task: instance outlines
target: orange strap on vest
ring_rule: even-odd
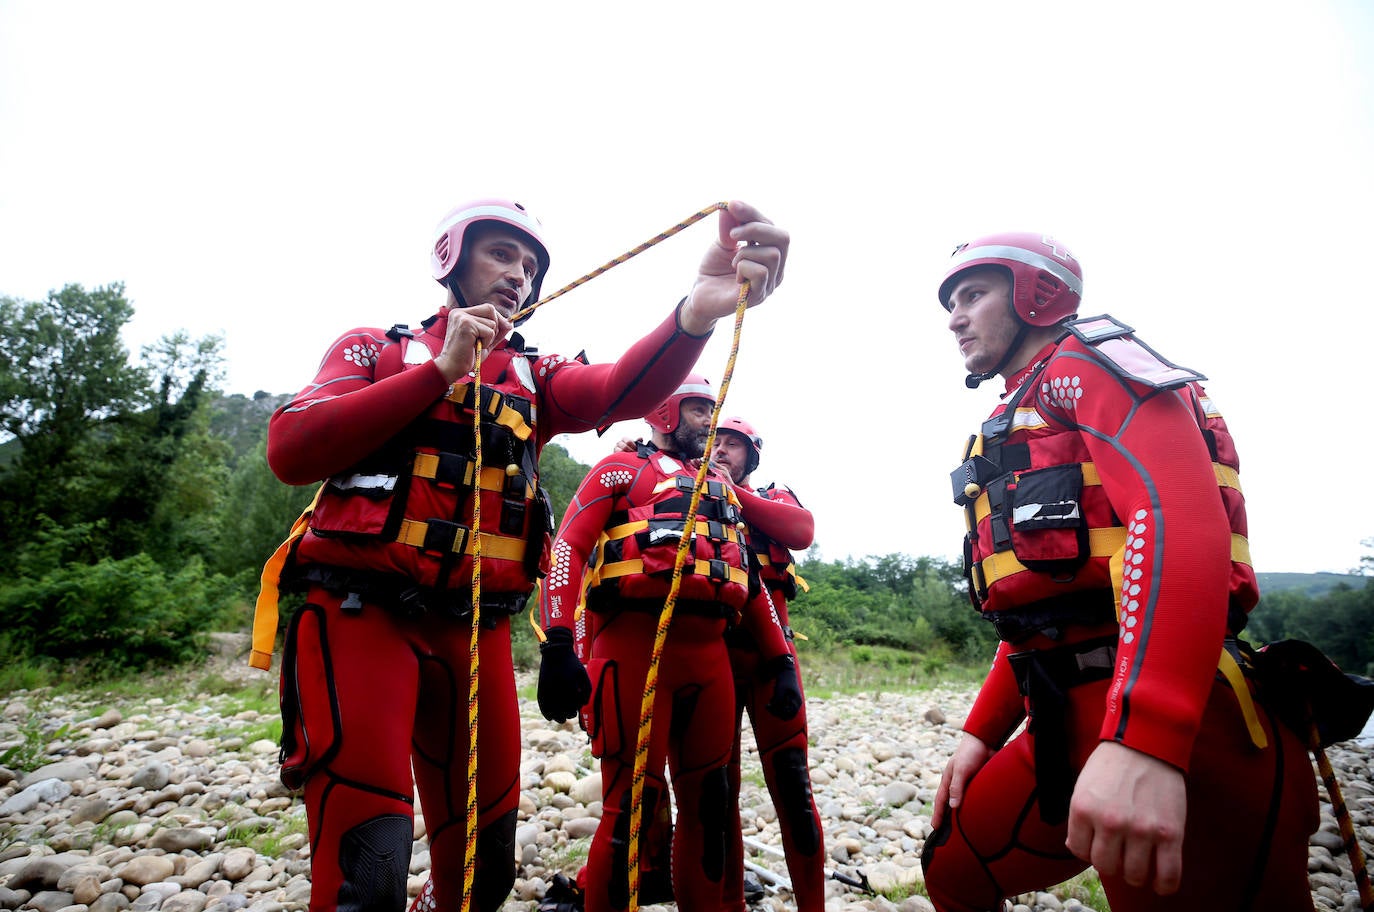
[[[309,520],[324,489],[323,483],[317,490],[311,502],[294,523],[288,536],[278,547],[266,563],[260,578],[260,589],[256,602],[249,661],[250,667],[269,670],[274,649],[278,622],[279,590],[281,575],[286,563],[296,544],[309,528]]]

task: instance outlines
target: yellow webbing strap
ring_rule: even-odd
[[[417,453],[413,459],[412,474],[416,477],[431,480],[435,479],[441,458],[435,454]],[[481,489],[496,492],[505,492],[508,478],[505,469],[497,467],[484,467],[481,474]],[[466,487],[472,485],[474,463],[469,461],[460,484]],[[526,488],[526,498],[533,498],[533,492],[527,481]]]
[[[493,391],[480,410],[486,412],[494,422],[510,429],[522,442],[528,440],[533,431],[520,413],[506,404],[503,397],[497,392]],[[465,403],[472,383],[454,385],[446,396],[446,400],[461,406]],[[478,391],[475,395],[480,395],[480,384]]]
[[[627,538],[632,535],[648,528],[650,523],[646,520],[639,520],[622,524],[606,530],[603,538],[608,541],[615,541]],[[738,543],[740,539],[739,531],[733,526],[725,523],[719,523],[724,533],[722,540]],[[709,535],[711,519],[696,518],[694,534],[705,537]]]
[[[1218,662],[1218,668],[1226,679],[1237,699],[1251,739],[1255,746],[1263,751],[1268,745],[1267,737],[1259,722],[1247,682],[1239,665],[1230,651],[1223,647]]]
[[[311,502],[294,523],[287,538],[281,543],[265,564],[260,579],[260,589],[256,602],[249,661],[250,667],[269,670],[274,649],[279,615],[280,579],[286,563],[296,543],[308,530],[310,518],[324,489],[323,483],[317,490]]]
[[[490,533],[481,533],[481,553],[483,557],[505,560],[523,560],[526,544],[525,539],[502,536]],[[403,519],[396,541],[419,548],[423,548],[428,527],[425,522]],[[463,536],[463,543],[455,542],[454,552],[472,555],[476,553],[475,537],[469,533]]]
[[[802,591],[809,592],[809,585],[797,571],[795,561],[792,561],[787,568],[786,573]],[[756,552],[756,557],[761,567],[773,566],[774,564],[766,554]]]
[[[983,591],[998,581],[1028,569],[1018,561],[1012,551],[996,552],[982,561],[979,569],[983,582]],[[1089,530],[1089,551],[1091,557],[1110,557],[1118,550],[1124,548],[1125,538],[1124,526]],[[1238,534],[1231,533],[1231,561],[1250,564],[1248,539]],[[1120,590],[1120,581],[1114,577],[1118,593]]]
[[[642,559],[633,559],[601,565],[598,572],[598,580],[608,580],[630,575],[644,574]],[[748,586],[748,574],[746,570],[727,565],[728,577],[729,581],[741,585]],[[709,576],[710,566],[704,563],[695,563],[690,566],[684,566],[680,573],[702,576]]]

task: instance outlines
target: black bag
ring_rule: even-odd
[[[1307,739],[1310,726],[1315,725],[1321,747],[1358,736],[1374,712],[1374,680],[1361,676],[1345,673],[1315,646],[1304,641],[1288,639],[1268,644],[1250,656],[1260,686],[1261,700],[1274,710],[1284,722]]]

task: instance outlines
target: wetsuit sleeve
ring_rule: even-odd
[[[628,490],[643,462],[629,454],[613,454],[600,462],[586,475],[570,502],[552,546],[552,564],[541,588],[542,626],[574,629],[575,616],[589,559],[611,514],[616,496]]]
[[[376,367],[381,351],[394,344],[379,329],[356,329],[344,334],[330,346],[313,381],[272,416],[268,428],[267,461],[281,482],[297,485],[312,483],[349,468],[395,435],[443,395],[450,385],[432,361],[377,380]]]
[[[618,421],[641,417],[672,393],[698,359],[709,336],[692,336],[680,328],[678,320],[680,305],[672,314],[653,331],[632,346],[615,363],[590,365],[560,356],[547,356],[537,363],[534,373],[543,390],[543,402],[538,431],[542,442],[560,433],[578,433]]]
[[[762,495],[736,484],[734,489],[739,500],[745,520],[765,536],[790,550],[801,551],[810,547],[814,539],[814,519],[811,513],[802,506],[790,489],[774,487],[769,489]]]
[[[1048,367],[1042,379],[1042,405],[1062,419],[1076,423],[1114,511],[1126,526],[1117,664],[1108,695],[1101,736],[1149,754],[1185,770],[1213,679],[1225,632],[1230,561],[1230,529],[1208,450],[1185,391],[1153,389],[1117,376],[1070,340]]]
[[[779,619],[766,587],[760,587],[759,592],[748,600],[743,609],[741,623],[753,638],[759,653],[765,661],[790,653]]]
[[[996,750],[1000,748],[1024,718],[1024,705],[1007,657],[1012,651],[1009,643],[1001,642],[991,668],[962,729]]]

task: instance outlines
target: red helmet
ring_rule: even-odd
[[[539,300],[540,285],[548,270],[550,259],[540,234],[540,222],[518,202],[494,198],[470,201],[451,210],[438,224],[431,253],[431,267],[434,278],[441,284],[445,284],[459,264],[463,252],[464,234],[469,226],[482,222],[497,222],[517,229],[533,247],[539,262],[539,269],[532,282],[528,303]]]
[[[652,409],[645,417],[646,421],[656,430],[669,435],[677,428],[680,421],[680,408],[683,401],[692,398],[705,399],[714,403],[715,395],[707,378],[695,373],[688,375],[671,395]]]
[[[959,274],[972,267],[990,265],[1001,267],[1010,272],[1012,281],[1012,304],[1015,314],[1025,323],[1036,326],[1051,326],[1077,312],[1082,293],[1082,271],[1077,259],[1062,245],[1049,236],[1023,232],[1011,232],[986,236],[961,245],[955,249],[952,262],[939,288],[939,300],[946,310],[951,309],[950,298]]]
[[[731,433],[743,438],[749,451],[749,455],[745,469],[744,476],[750,475],[759,466],[762,439],[753,426],[742,418],[735,416],[723,419],[720,423],[717,430],[718,435],[722,433]]]

